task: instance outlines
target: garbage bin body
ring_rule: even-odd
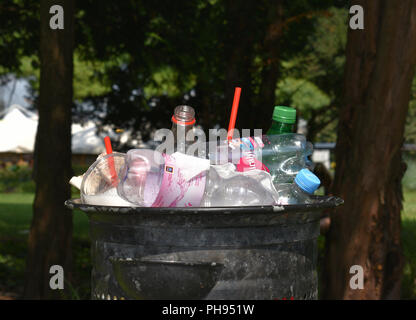
[[[317,299],[318,289],[317,262],[317,238],[319,234],[320,211],[325,207],[334,207],[342,203],[342,199],[331,197],[322,197],[313,205],[251,207],[203,208],[123,208],[85,205],[73,200],[66,201],[69,207],[80,209],[88,214],[90,222],[92,268],[91,299],[130,299],[139,298],[164,299],[164,287],[172,286],[172,290],[178,290],[178,300],[182,297],[202,299],[260,299],[264,300],[299,299]],[[214,275],[209,278],[209,267],[202,271],[208,274],[198,278],[200,288],[206,287],[205,280],[209,289],[202,290],[200,295],[193,293],[186,293],[188,283],[199,266],[210,265],[222,267],[211,270]],[[149,265],[134,264],[126,271],[117,265],[132,261],[152,261],[151,270]],[[186,263],[187,269],[181,269],[174,263]],[[141,292],[137,296],[132,291]],[[126,288],[126,282],[130,289]]]

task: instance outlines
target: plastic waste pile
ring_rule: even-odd
[[[311,197],[321,183],[311,171],[313,165],[309,158],[314,148],[303,135],[294,133],[297,112],[294,108],[279,106],[274,108],[271,126],[265,135],[234,139],[233,134],[240,92],[236,89],[227,140],[210,142],[205,144],[203,151],[196,155],[188,152],[192,145],[197,145],[193,134],[195,122],[195,110],[189,106],[177,106],[172,117],[172,129],[174,139],[173,150],[162,152],[157,149],[132,149],[125,153],[113,152],[109,138],[105,137],[106,154],[101,154],[82,177],[72,177],[70,183],[79,188],[82,202],[86,204],[95,205],[125,207],[212,207],[286,205],[312,203]]]

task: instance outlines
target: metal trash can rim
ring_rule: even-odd
[[[83,204],[80,199],[71,199],[65,201],[65,206],[71,209],[78,209],[85,212],[110,213],[119,214],[136,215],[153,213],[156,214],[178,214],[182,215],[203,214],[231,214],[235,213],[266,214],[271,214],[293,212],[297,212],[316,211],[325,209],[338,207],[344,203],[344,200],[338,197],[332,196],[313,196],[315,202],[308,204],[285,205],[263,206],[246,206],[242,207],[238,206],[220,207],[133,207],[123,207]]]

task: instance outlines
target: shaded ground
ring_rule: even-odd
[[[0,194],[0,300],[7,297],[20,298],[23,291],[25,263],[27,248],[27,241],[32,215],[32,204],[34,195],[30,193],[18,193],[4,194]],[[83,213],[79,211],[74,211],[74,232],[73,239],[75,267],[74,274],[74,288],[72,288],[72,296],[67,298],[76,299],[89,299],[90,295],[90,274],[91,270],[90,259],[90,244],[88,234],[89,229],[87,216]]]

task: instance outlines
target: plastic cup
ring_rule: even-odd
[[[149,207],[152,206],[158,195],[163,177],[165,161],[161,153],[147,149],[134,149],[127,152],[126,161],[124,167],[118,176],[121,177],[122,181],[117,187],[118,193],[122,198],[139,206]]]
[[[113,206],[133,206],[133,205],[119,196],[116,188],[120,181],[122,169],[124,168],[126,154],[114,152],[98,159],[92,164],[84,175],[81,185],[81,199],[83,203],[94,205]],[[114,169],[116,173],[114,177]]]

